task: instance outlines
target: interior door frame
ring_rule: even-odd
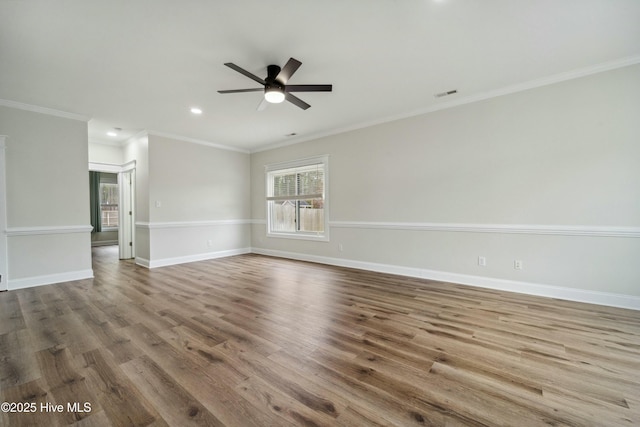
[[[124,164],[119,165],[103,163],[89,162],[89,171],[113,173],[118,174],[118,185],[120,204],[122,201],[122,195],[125,191],[123,187],[126,185],[124,178],[130,171],[131,180],[129,193],[131,197],[129,209],[132,213],[129,216],[129,211],[125,212],[119,208],[119,230],[118,235],[119,257],[121,259],[135,258],[135,232],[134,228],[135,220],[135,171],[136,161],[134,160]],[[129,227],[129,233],[122,233],[123,227]],[[130,240],[124,238],[130,236]]]
[[[118,235],[119,255],[119,259],[130,259],[135,258],[135,231],[134,227],[135,221],[135,214],[134,210],[135,202],[135,164],[130,167],[125,168],[118,174],[119,196],[119,231]]]
[[[7,230],[7,218],[6,177],[6,161],[5,157],[6,139],[6,135],[0,135],[0,291],[8,290],[8,242],[6,230]]]

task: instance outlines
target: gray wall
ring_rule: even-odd
[[[0,106],[0,133],[8,136],[6,142],[7,216],[8,236],[8,269],[10,289],[92,276],[90,247],[88,159],[87,122]]]
[[[640,68],[637,65],[311,141],[252,154],[251,170],[252,214],[257,223],[253,226],[252,242],[255,250],[260,252],[477,284],[542,294],[574,289],[573,295],[612,294],[640,296],[639,230],[640,222]],[[326,154],[330,155],[330,243],[267,238],[265,233],[264,164]],[[514,270],[514,259],[523,260],[524,270]],[[478,256],[487,257],[487,267],[478,267]]]
[[[136,160],[135,212],[136,216],[135,253],[137,263],[147,267],[154,267],[249,252],[251,247],[250,237],[249,154],[152,134],[129,139],[121,150],[100,144],[90,144],[90,158],[97,163],[109,163],[118,159],[125,163]]]
[[[248,153],[225,150],[210,146],[183,141],[151,134],[148,141],[149,158],[148,191],[148,224],[141,226],[148,228],[150,243],[149,266],[153,267],[248,252],[251,246],[250,237],[249,167],[250,161]]]
[[[133,137],[122,150],[122,163],[136,160],[136,261],[143,265],[154,267],[251,251],[511,290],[612,304],[640,308],[640,272],[636,258],[640,250],[640,98],[640,66],[636,65],[586,77],[276,149],[247,154],[155,135]],[[0,134],[6,134],[8,235],[10,288],[91,277],[89,209],[87,122],[0,106]],[[264,164],[329,154],[330,242],[323,242],[265,237]],[[515,258],[524,262],[522,271],[512,268]],[[478,256],[487,257],[487,267],[478,266]],[[105,157],[94,149],[92,159]],[[120,152],[106,153],[117,161]]]

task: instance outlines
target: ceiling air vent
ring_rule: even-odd
[[[451,90],[449,91],[443,92],[435,94],[434,96],[437,98],[439,98],[455,94],[457,93],[457,90]]]

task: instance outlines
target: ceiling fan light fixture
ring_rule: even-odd
[[[220,90],[217,92],[223,94],[234,93],[257,92],[263,92],[264,96],[264,101],[259,104],[258,111],[262,111],[267,102],[272,103],[281,103],[285,100],[304,110],[310,108],[309,104],[292,94],[292,92],[332,92],[332,84],[288,84],[289,80],[302,63],[294,58],[290,58],[282,68],[277,65],[267,65],[267,76],[263,79],[244,69],[230,62],[224,64],[235,71],[262,85],[264,88],[233,89],[231,90]]]
[[[264,96],[266,101],[270,103],[280,103],[284,101],[285,100],[285,96],[284,92],[281,88],[275,87],[266,87]]]

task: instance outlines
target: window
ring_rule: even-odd
[[[327,184],[328,156],[314,158],[266,166],[267,200],[267,232],[269,236],[298,238],[318,240],[328,240],[328,210],[326,194]]]
[[[108,173],[100,173],[100,203],[101,225],[103,231],[117,230],[118,226],[118,209],[119,197],[117,179],[117,175]]]

